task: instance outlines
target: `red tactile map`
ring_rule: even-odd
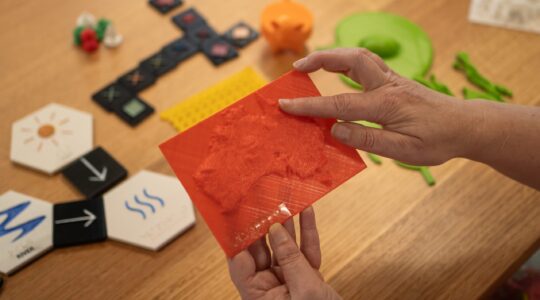
[[[284,221],[298,213],[366,167],[355,150],[339,143],[331,137],[330,130],[335,120],[297,117],[287,115],[280,110],[277,104],[278,98],[290,99],[321,95],[307,74],[292,71],[196,125],[160,145],[162,152],[203,217],[227,256],[232,257],[256,240],[266,234],[271,224]]]

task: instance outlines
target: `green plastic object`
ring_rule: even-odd
[[[402,17],[388,13],[378,12],[367,12],[354,14],[340,21],[335,30],[335,43],[332,48],[339,47],[365,47],[380,56],[388,66],[402,76],[412,79],[417,76],[423,76],[429,69],[432,63],[433,57],[433,50],[431,41],[427,34],[417,25]],[[361,85],[342,75],[342,79],[349,85],[357,89],[362,89]]]
[[[381,166],[382,162],[381,158],[377,155],[370,153],[367,152],[367,155],[370,160],[374,163]]]
[[[453,96],[453,94],[449,88],[444,84],[438,81],[437,80],[434,75],[431,75],[428,79],[418,76],[414,78],[414,80],[429,88],[447,95],[452,96]]]
[[[106,19],[100,18],[102,19],[99,19],[96,25],[96,28],[95,28],[98,39],[100,42],[102,41],[107,27],[110,23],[110,21]]]
[[[430,171],[428,167],[422,166],[417,166],[411,165],[401,162],[395,160],[394,162],[399,166],[407,169],[415,171],[419,171],[422,175],[428,186],[433,186],[436,182]]]
[[[375,123],[363,120],[359,121],[355,121],[355,123],[362,125],[367,127],[380,129],[383,128],[380,124]]]
[[[73,32],[74,44],[78,46],[80,46],[82,42],[81,39],[81,33],[84,29],[84,27],[82,26],[77,26],[74,30]]]
[[[505,102],[501,99],[499,99],[492,95],[488,93],[478,91],[466,88],[463,88],[462,92],[465,99],[483,99],[500,102]]]
[[[513,93],[507,88],[501,85],[495,84],[490,81],[478,72],[475,66],[471,62],[468,54],[464,52],[459,52],[456,56],[456,60],[454,63],[454,67],[456,70],[463,71],[470,82],[480,88],[488,94],[492,96],[498,101],[504,102],[503,96],[512,97]]]
[[[373,35],[365,38],[360,41],[358,45],[359,46],[367,49],[384,59],[390,58],[396,56],[399,52],[400,48],[400,44],[394,39],[390,37],[382,35]]]

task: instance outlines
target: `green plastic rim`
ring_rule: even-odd
[[[419,26],[404,18],[396,15],[380,12],[367,12],[352,15],[340,21],[335,30],[335,47],[356,47],[368,38],[375,36],[381,36],[393,40],[399,44],[399,52],[389,57],[384,58],[385,63],[392,69],[399,74],[407,78],[412,79],[417,76],[424,76],[431,66],[433,58],[433,49],[431,41],[429,37]],[[362,89],[361,85],[348,78],[345,76],[341,76],[344,82],[356,89]]]

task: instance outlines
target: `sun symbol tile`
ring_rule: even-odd
[[[12,127],[11,148],[10,157],[13,162],[50,174],[54,173],[76,158],[91,150],[93,145],[93,138],[92,117],[90,114],[83,112],[61,105],[52,103],[45,106],[31,114],[13,123]]]

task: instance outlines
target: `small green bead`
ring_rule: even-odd
[[[96,33],[99,41],[101,42],[104,36],[106,29],[110,23],[110,21],[102,18],[103,19],[99,19],[96,26]]]
[[[373,35],[368,37],[367,37],[360,41],[359,46],[365,48],[378,55],[383,59],[392,57],[398,54],[400,49],[400,45],[395,39],[382,35]]]
[[[81,37],[81,33],[84,29],[84,27],[83,26],[79,26],[75,28],[73,32],[74,43],[75,45],[80,46],[82,44]]]

